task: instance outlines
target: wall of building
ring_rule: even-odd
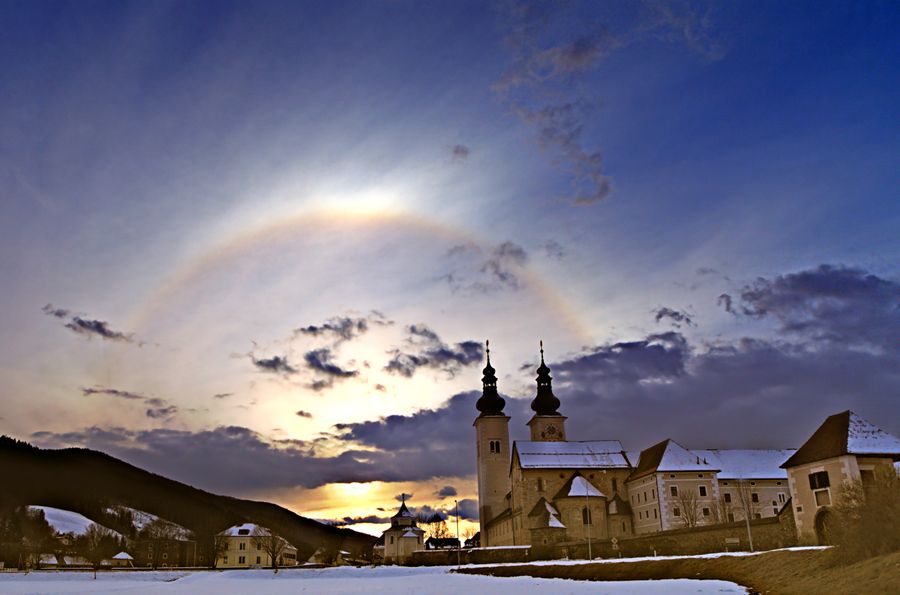
[[[746,480],[724,479],[718,478],[720,500],[719,507],[723,522],[743,520],[745,506],[742,501],[741,492],[745,494],[751,519],[760,518],[768,518],[777,516],[790,497],[790,491],[787,477],[782,479]]]
[[[628,500],[632,509],[633,517],[634,532],[639,535],[662,530],[662,524],[660,516],[659,488],[656,474],[650,474],[627,483]]]
[[[490,540],[489,532],[485,530],[485,524],[506,509],[506,495],[509,490],[509,469],[511,453],[508,432],[509,417],[501,415],[495,416],[480,416],[475,420],[476,438],[477,477],[479,500],[479,515],[480,529],[486,541]],[[499,445],[499,452],[495,446]]]
[[[252,536],[232,536],[227,538],[227,547],[217,560],[217,568],[246,568],[254,566],[268,567],[273,565],[271,558],[262,548],[255,544]],[[287,546],[281,557],[280,566],[292,566],[297,564],[296,556],[297,550],[291,546]]]

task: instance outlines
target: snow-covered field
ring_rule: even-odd
[[[520,595],[524,593],[571,594],[651,595],[742,594],[747,591],[737,584],[724,581],[686,579],[650,581],[590,582],[523,577],[503,578],[484,576],[452,574],[449,567],[406,568],[402,567],[342,568],[281,570],[276,576],[271,570],[241,570],[218,572],[184,572],[140,571],[99,573],[95,581],[91,573],[37,572],[26,574],[0,573],[0,592],[11,595],[40,594],[176,593],[202,595],[208,594],[251,593],[260,595],[288,593],[353,594],[391,593],[395,595],[441,595],[454,592],[477,593],[481,595]]]
[[[29,506],[29,510],[39,510],[43,511],[45,518],[50,525],[56,532],[61,534],[70,533],[77,535],[82,535],[86,533],[90,525],[94,524],[94,521],[76,512],[45,506]],[[112,532],[118,536],[118,532]]]

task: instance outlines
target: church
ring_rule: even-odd
[[[498,393],[496,372],[491,365],[489,348],[483,375],[483,393],[475,405],[479,413],[474,423],[477,443],[477,480],[481,546],[560,545],[609,540],[689,526],[704,525],[778,515],[790,497],[786,471],[779,466],[796,450],[689,450],[668,439],[639,452],[626,452],[618,440],[569,441],[565,430],[566,417],[560,413],[561,402],[553,393],[552,380],[541,345],[541,360],[537,372],[537,392],[531,403],[530,440],[509,443],[509,417],[504,412],[505,401]]]

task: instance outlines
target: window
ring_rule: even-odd
[[[261,564],[261,558],[262,557],[258,556],[256,558],[256,564]]]
[[[670,489],[670,493],[672,497],[677,497],[678,495],[678,490],[677,486],[671,486]]]
[[[537,481],[537,490],[540,491],[544,491],[544,482],[543,478],[538,478]]]
[[[168,554],[167,553],[163,553],[162,557],[163,559],[167,559],[168,558]]]
[[[498,454],[501,452],[500,441],[496,440],[491,440],[489,443],[489,449],[491,453],[495,453]]]
[[[728,512],[727,515],[728,522],[731,523],[735,522],[735,517],[733,512]]]
[[[759,501],[759,494],[755,492],[751,493],[751,501],[754,503],[758,503]]]
[[[247,545],[246,542],[241,542],[239,545],[239,550],[245,550]]]
[[[243,564],[247,561],[246,560],[245,556],[239,556],[238,561],[239,564]]]
[[[778,495],[778,499],[779,503],[785,503],[786,499],[785,494],[783,493],[779,493]]]
[[[681,512],[679,507],[674,507],[673,511],[673,515],[676,517],[680,517],[681,516]]]
[[[223,556],[223,564],[228,564],[228,558],[227,556]]]
[[[815,473],[809,474],[809,481],[810,489],[815,490],[829,487],[830,485],[829,479],[827,471],[821,471]]]
[[[651,497],[654,501],[656,498],[655,489],[652,489],[651,492]]]
[[[393,544],[394,542],[394,538],[392,535],[390,538],[390,543]]]
[[[248,535],[250,534],[250,530],[248,529],[239,529],[238,531],[238,535]]]
[[[675,478],[675,475],[674,474],[670,474],[670,476],[669,477],[673,479]]]
[[[703,516],[708,517],[709,517],[711,513],[710,508],[705,507],[705,508],[702,509]]]
[[[778,515],[778,509],[777,507],[773,507],[773,515]]]
[[[626,532],[626,525],[625,521],[622,521],[622,531],[623,533]]]
[[[781,481],[777,481],[776,484],[777,485],[779,486],[783,484],[782,483]]]
[[[751,486],[755,486],[756,484],[756,482],[752,481],[750,483]]]
[[[759,519],[763,518],[762,517],[761,513],[757,512],[756,514],[755,512],[754,518]]]
[[[706,486],[701,485],[700,487],[699,485],[699,493],[700,497],[706,497],[707,495],[707,490]]]
[[[698,474],[698,478],[703,478],[703,474],[701,473],[702,474]]]
[[[584,525],[592,525],[592,517],[590,509],[587,507],[582,508],[582,520]]]
[[[817,506],[826,506],[831,504],[830,495],[827,489],[815,491],[815,497]]]
[[[658,517],[657,509],[654,508],[653,510],[654,518],[655,519],[659,518]]]
[[[646,503],[648,499],[647,498],[647,493],[645,490],[643,493],[643,501]]]
[[[724,502],[727,504],[732,502],[731,494],[727,492],[726,491],[723,495]]]
[[[615,492],[617,491],[617,482],[616,478],[612,478],[611,483],[612,487],[612,491]]]

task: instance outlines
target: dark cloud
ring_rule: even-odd
[[[384,368],[387,372],[411,378],[419,368],[429,368],[443,371],[451,375],[455,374],[460,368],[480,362],[484,356],[484,347],[480,342],[470,341],[459,342],[452,346],[444,343],[435,331],[422,324],[414,324],[407,327],[409,335],[408,342],[410,346],[406,350],[396,349],[389,352],[392,356]]]
[[[134,343],[133,335],[127,334],[111,329],[107,322],[85,318],[79,315],[72,315],[68,310],[56,308],[51,304],[47,304],[41,309],[44,313],[50,316],[61,319],[69,319],[64,327],[79,335],[89,338],[97,336],[102,339],[107,340],[129,343]]]
[[[274,356],[270,358],[257,359],[251,355],[251,360],[258,369],[265,372],[275,373],[289,375],[297,373],[297,369],[290,364],[285,356]]]
[[[441,499],[449,497],[456,496],[458,492],[455,487],[447,485],[448,486],[444,486],[437,491],[436,494]]]
[[[520,277],[528,260],[528,253],[523,247],[511,241],[507,241],[485,250],[473,244],[466,244],[453,247],[447,252],[447,256],[454,260],[454,270],[444,277],[453,291],[465,290],[486,293],[507,289],[518,290],[521,286]]]
[[[326,336],[330,336],[335,338],[340,341],[347,341],[365,333],[369,330],[369,319],[360,317],[354,318],[343,316],[345,317],[334,317],[319,325],[310,325],[298,329],[294,332],[315,337]]]
[[[737,314],[734,308],[734,301],[731,295],[726,293],[720,294],[717,300],[717,304],[725,309],[725,311],[731,314]]]
[[[87,388],[82,387],[80,390],[84,396],[101,395],[111,396],[131,400],[144,400],[148,398],[143,395],[129,391],[96,386],[95,387]]]
[[[675,328],[680,328],[682,324],[689,326],[696,326],[696,325],[692,317],[686,312],[667,307],[661,307],[654,311],[654,318],[657,323],[659,323],[664,320],[668,320]]]
[[[467,146],[462,144],[455,144],[451,149],[452,160],[455,162],[461,162],[467,160],[471,153],[471,149]]]
[[[816,268],[778,276],[771,279],[761,278],[742,288],[739,307],[735,307],[730,296],[724,295],[719,298],[726,310],[734,314],[758,318],[772,317],[780,323],[780,333],[830,343],[881,348],[891,351],[900,350],[898,331],[900,327],[900,284],[877,276],[859,268],[829,265],[822,265]]]
[[[382,384],[379,383],[374,385],[374,389],[380,392],[384,392],[388,389]]]
[[[478,501],[475,499],[463,499],[458,501],[458,514],[460,519],[476,521],[478,520]]]
[[[302,410],[298,410],[297,412],[296,410],[296,415],[302,418],[311,419],[313,418],[313,415],[309,412]]]
[[[142,394],[118,389],[97,386],[89,388],[80,388],[81,391],[84,396],[93,396],[98,395],[109,396],[132,401],[140,401],[149,408],[146,411],[146,416],[152,419],[171,420],[179,410],[175,405],[171,405],[164,399],[156,397],[149,397]]]
[[[367,515],[369,516],[350,517],[348,516],[341,519],[328,520],[320,521],[332,526],[339,527],[351,526],[358,524],[384,524],[390,522],[390,517],[374,515]]]
[[[224,399],[234,395],[234,393],[218,393],[213,395],[213,398],[218,399]]]
[[[166,405],[168,406],[156,407],[147,409],[146,412],[147,417],[154,419],[170,419],[178,412],[178,408],[173,405]]]
[[[330,349],[325,348],[321,348],[307,352],[303,357],[308,367],[316,372],[324,374],[329,377],[334,378],[345,378],[357,376],[360,373],[356,370],[347,370],[333,363],[333,355]]]
[[[565,251],[562,245],[558,242],[554,240],[549,240],[542,245],[545,254],[549,259],[556,260],[561,260],[565,255]]]
[[[410,499],[413,498],[414,494],[404,492],[404,493],[399,494],[394,496],[394,499],[399,502],[405,501]]]

